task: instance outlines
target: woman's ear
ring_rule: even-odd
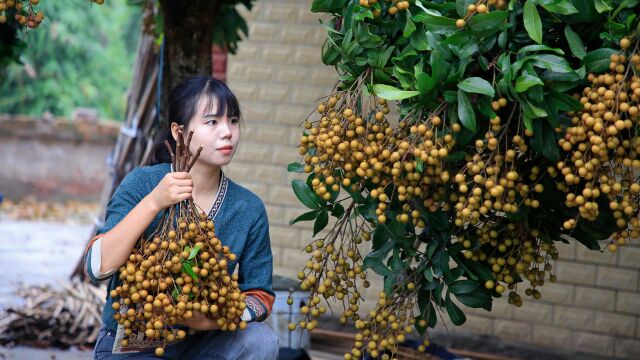
[[[178,132],[180,128],[180,125],[175,122],[172,122],[170,126],[171,130],[171,133],[174,140],[177,141],[178,136]]]

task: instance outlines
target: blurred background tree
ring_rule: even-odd
[[[75,107],[88,107],[98,109],[99,117],[122,120],[126,104],[126,92],[131,82],[137,40],[141,24],[139,7],[128,5],[126,1],[110,1],[101,6],[92,6],[83,1],[73,0],[41,1],[38,8],[48,16],[37,30],[17,30],[17,49],[21,63],[11,62],[0,74],[0,112],[15,113],[38,116],[47,111],[57,116],[69,116]]]

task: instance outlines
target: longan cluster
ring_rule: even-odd
[[[134,248],[127,261],[119,270],[120,284],[110,292],[115,319],[124,329],[125,337],[142,331],[148,340],[154,341],[158,346],[155,351],[156,355],[163,356],[165,344],[186,337],[185,331],[173,329],[173,325],[193,317],[193,312],[197,311],[215,318],[219,328],[224,331],[244,330],[248,324],[240,320],[246,306],[243,295],[239,289],[237,274],[229,274],[229,265],[236,260],[236,255],[216,237],[214,224],[205,213],[200,211],[192,200],[187,200],[170,207],[164,214],[159,226],[150,240],[142,238]],[[203,149],[201,145],[193,157],[189,149],[193,130],[185,141],[181,128],[178,132],[175,154],[166,140],[165,144],[172,160],[173,168],[180,172],[189,172]],[[127,347],[129,341],[126,337],[121,345]]]
[[[557,163],[556,169],[550,168],[549,173],[557,177],[558,188],[566,193],[565,205],[570,208],[578,208],[579,216],[593,222],[600,215],[599,200],[602,196],[606,197],[619,231],[614,234],[608,249],[615,251],[618,245],[624,245],[628,239],[640,237],[640,221],[637,216],[640,203],[640,184],[637,177],[637,172],[640,167],[640,138],[638,132],[640,105],[640,57],[637,40],[634,50],[630,50],[631,40],[625,37],[620,44],[623,51],[612,55],[610,61],[610,73],[588,75],[591,86],[586,87],[580,96],[582,110],[577,113],[569,113],[572,122],[558,143],[567,154],[567,158]],[[564,222],[564,228],[568,230],[575,228],[578,219],[570,219]]]
[[[468,5],[466,15],[462,18],[456,20],[456,26],[459,28],[463,28],[470,19],[476,14],[482,14],[489,13],[491,8],[502,10],[506,9],[508,4],[506,0],[477,0],[472,4]]]
[[[391,2],[392,4],[388,7],[387,11],[390,15],[394,15],[398,13],[400,11],[404,11],[408,9],[409,9],[410,5],[409,1],[403,0],[387,0],[387,2]]]
[[[15,21],[19,23],[22,26],[33,29],[37,28],[41,24],[44,19],[44,13],[41,11],[35,11],[34,6],[39,5],[39,0],[31,0],[27,1],[15,0],[0,0],[0,23],[6,23],[8,19],[7,16],[7,12],[11,9],[13,9]]]
[[[406,340],[406,334],[411,333],[417,321],[422,328],[426,326],[427,321],[423,319],[417,320],[414,314],[417,297],[417,286],[413,281],[398,285],[392,295],[388,296],[383,292],[379,292],[379,299],[375,309],[369,312],[368,316],[355,322],[355,326],[358,331],[355,337],[354,345],[351,352],[345,354],[343,358],[347,360],[360,359],[366,354],[375,359],[391,359],[398,351],[398,346]],[[425,339],[422,344],[418,346],[418,351],[424,352],[430,341]]]
[[[554,282],[558,279],[551,273],[552,267],[548,260],[558,258],[558,252],[553,243],[542,241],[539,228],[527,228],[524,222],[513,223],[498,222],[493,224],[485,223],[467,236],[461,236],[458,240],[465,247],[464,256],[471,261],[488,263],[494,275],[494,279],[485,281],[485,287],[502,295],[507,289],[512,290],[509,294],[509,303],[518,307],[522,306],[522,300],[516,289],[517,279],[521,277],[523,281],[528,281],[530,286],[525,290],[525,294],[537,300],[541,298],[541,294],[537,287],[543,286],[548,273],[549,281]]]
[[[114,298],[113,309],[120,312],[114,315],[119,324],[123,325],[127,336],[137,332],[144,332],[147,338],[163,341],[163,345],[182,338],[186,335],[184,331],[171,328],[182,319],[190,319],[193,315],[193,310],[216,317],[218,326],[223,330],[233,331],[246,328],[246,323],[239,320],[245,307],[244,296],[238,288],[237,274],[228,274],[228,263],[235,260],[235,255],[214,235],[214,223],[203,213],[194,217],[192,211],[183,211],[176,228],[172,228],[173,217],[167,216],[163,222],[162,229],[157,235],[134,250],[125,265],[121,266],[119,278],[123,282],[109,294]],[[123,346],[128,346],[128,339],[123,339]],[[157,353],[162,353],[162,347],[158,347]]]
[[[323,298],[326,302],[332,299],[342,303],[344,310],[340,316],[340,322],[344,324],[349,318],[355,321],[359,319],[359,303],[362,297],[358,289],[360,283],[365,289],[370,286],[362,267],[362,257],[358,249],[358,245],[371,239],[366,223],[355,220],[350,222],[349,217],[354,208],[350,207],[334,229],[324,238],[315,241],[306,246],[305,251],[311,254],[311,258],[307,262],[305,270],[298,273],[298,278],[301,282],[301,289],[310,291],[308,305],[301,308],[301,312],[304,317],[300,322],[289,324],[289,329],[293,331],[297,327],[311,331],[317,326],[317,319],[326,312],[326,306],[320,304]]]

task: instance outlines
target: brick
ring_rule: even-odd
[[[554,310],[554,325],[556,325],[565,328],[585,330],[590,330],[594,328],[593,321],[594,311],[585,309],[573,308],[572,307],[556,306]]]
[[[599,286],[625,290],[636,290],[638,282],[638,270],[633,270],[621,269],[613,267],[599,266],[597,270],[597,277],[596,284]]]
[[[246,101],[252,100],[257,98],[258,89],[255,84],[236,82],[230,82],[230,87],[233,92],[236,96],[241,104],[242,104]]]
[[[276,185],[270,187],[269,195],[268,200],[270,204],[287,205],[300,206],[301,204],[290,186],[274,186]]]
[[[513,305],[508,304],[506,297],[500,299],[494,299],[492,305],[492,309],[491,314],[495,317],[505,319],[509,319],[513,318],[514,311],[517,311]],[[486,311],[478,308],[478,313],[486,315]]]
[[[330,90],[329,88],[318,87],[314,86],[297,86],[296,91],[292,93],[292,103],[295,104],[306,105],[309,110],[307,110],[307,114],[316,106],[319,99],[329,94]]]
[[[283,262],[282,257],[284,256],[282,255],[283,249],[280,247],[273,247],[272,245],[271,251],[272,249],[273,263],[274,268],[278,266],[281,266]]]
[[[305,266],[307,261],[308,255],[301,250],[303,249],[283,248],[283,267],[291,269],[297,269],[297,271],[301,271]]]
[[[459,328],[478,334],[491,334],[492,332],[493,322],[493,318],[483,316],[467,315],[467,321]]]
[[[635,334],[635,324],[636,320],[634,316],[615,314],[617,313],[596,311],[595,320],[595,326],[598,332],[602,333],[606,333],[614,335],[621,335],[633,337]]]
[[[621,266],[633,268],[640,269],[640,248],[634,247],[630,247],[626,246],[621,248],[620,248],[618,252],[619,256],[618,265]]]
[[[295,21],[296,16],[299,10],[298,7],[292,4],[279,4],[275,5],[269,6],[264,5],[257,11],[256,20],[263,21],[271,22],[280,24],[284,22],[289,23],[293,20]]]
[[[546,282],[544,286],[541,291],[542,295],[542,301],[549,303],[558,304],[565,304],[569,305],[574,303],[574,290],[575,286],[570,284],[554,283]]]
[[[322,56],[321,49],[314,46],[297,46],[294,52],[294,59],[295,63],[305,65],[322,65]]]
[[[332,67],[325,66],[321,67],[314,67],[311,72],[311,80],[314,84],[319,85],[331,86],[336,83],[337,79],[337,75],[335,71]]]
[[[259,124],[247,125],[243,132],[241,132],[241,142],[246,142],[269,143],[267,144],[279,143],[283,139],[290,139],[293,132],[292,128],[280,124],[266,123],[261,123]],[[289,140],[288,145],[297,145],[297,140],[292,144]],[[299,138],[300,134],[298,131],[297,137]]]
[[[589,287],[576,286],[575,293],[575,306],[604,310],[614,310],[615,306],[615,291],[611,290],[601,289]]]
[[[574,350],[580,352],[592,354],[597,354],[605,356],[613,356],[613,337],[598,334],[582,332],[576,332],[574,335]]]
[[[291,91],[289,85],[270,84],[263,86],[255,86],[259,88],[257,100],[265,102],[282,103],[287,103]]]
[[[618,312],[629,313],[637,315],[640,315],[640,293],[630,293],[621,291],[617,293],[616,304],[616,311]]]
[[[261,47],[259,43],[251,41],[248,38],[246,41],[242,41],[239,45],[236,54],[229,54],[228,61],[229,65],[234,62],[241,61],[244,59],[256,59],[259,53],[260,53]]]
[[[270,238],[272,246],[285,247],[297,249],[301,249],[302,247],[301,235],[299,230],[292,228],[288,226],[270,226],[269,230],[270,232]]]
[[[261,57],[264,62],[280,64],[287,63],[291,63],[293,58],[293,48],[290,46],[275,46],[267,45],[263,48]]]
[[[249,173],[248,180],[255,181],[260,181],[267,184],[281,184],[286,183],[282,180],[286,175],[286,168],[279,166],[275,166],[265,164],[259,165],[252,166],[251,172]]]
[[[566,283],[571,283],[591,285],[595,285],[596,273],[596,266],[592,265],[562,261],[558,261],[554,267],[559,281]]]
[[[240,64],[244,69],[245,79],[252,81],[265,81],[273,79],[276,76],[274,75],[275,71],[272,67],[267,67],[257,66],[253,64]]]
[[[285,222],[283,220],[282,211],[282,207],[268,204],[265,204],[267,215],[269,219],[270,225],[286,224],[289,221]]]
[[[309,114],[313,109],[313,104],[309,103],[307,106],[291,105],[286,105],[278,106],[273,121],[282,124],[294,125],[296,126],[304,121]],[[298,139],[301,133],[302,132],[298,132]]]
[[[269,155],[271,151],[272,147],[268,145],[264,144],[250,144],[241,142],[235,155],[235,159],[244,161],[263,162],[267,161]]]
[[[284,32],[283,31],[283,27],[275,24],[254,22],[250,22],[249,25],[249,32],[252,41],[273,41],[280,38],[280,33]]]
[[[309,80],[309,68],[303,67],[284,66],[279,68],[275,77],[275,80],[279,82],[290,83],[296,84],[296,90],[297,88],[297,84],[301,84]]]
[[[280,32],[271,38],[287,44],[293,44],[297,45],[299,44],[312,45],[317,44],[318,34],[314,34],[318,29],[312,26],[301,25],[297,25],[289,24],[284,30],[280,25]],[[326,36],[325,33],[321,35]],[[318,53],[320,50],[318,47]]]
[[[557,348],[566,349],[571,348],[572,342],[572,331],[555,327],[540,325],[533,325],[533,334],[532,343],[549,348]]]
[[[617,260],[617,255],[608,251],[591,250],[583,246],[576,246],[576,260],[583,262],[595,263],[602,264],[615,265]]]
[[[241,105],[242,115],[244,120],[244,124],[241,130],[241,135],[243,130],[246,131],[254,128],[261,130],[265,125],[265,123],[271,120],[273,116],[274,110],[274,105],[270,104],[254,102],[250,101],[240,101]]]
[[[556,242],[554,246],[558,249],[560,259],[565,260],[574,260],[576,257],[576,246],[584,246],[578,243],[578,241],[572,239],[568,244],[561,242]]]
[[[544,324],[551,325],[553,322],[553,305],[545,304],[533,301],[526,301],[521,308],[514,309],[513,316],[514,319],[521,320],[530,323]]]
[[[532,329],[532,325],[525,323],[507,320],[495,319],[494,322],[494,335],[504,340],[519,341],[530,342],[531,338]]]
[[[632,359],[636,359],[640,358],[640,340],[629,339],[621,338],[616,338],[615,343],[615,350],[614,354],[616,358]]]
[[[285,166],[293,162],[298,162],[301,158],[298,151],[297,147],[291,146],[274,146],[271,152],[271,161],[273,164]]]

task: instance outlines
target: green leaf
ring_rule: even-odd
[[[300,173],[304,171],[304,165],[297,162],[293,162],[293,163],[288,164],[287,169],[288,172],[293,172]]]
[[[371,268],[379,275],[386,276],[390,274],[391,272],[384,263],[384,261],[394,245],[394,241],[387,241],[378,249],[371,252],[367,255],[363,261],[363,270]]]
[[[473,132],[477,131],[476,130],[476,121],[474,111],[472,107],[469,99],[466,93],[462,90],[458,90],[458,116],[464,127]]]
[[[291,181],[294,192],[296,196],[303,204],[309,208],[314,209],[318,209],[319,205],[315,199],[315,195],[311,189],[307,185],[304,181],[297,179]]]
[[[523,16],[524,24],[525,28],[531,39],[535,41],[539,44],[543,43],[542,42],[542,25],[539,13],[533,1],[527,0],[525,3]]]
[[[466,320],[465,314],[461,311],[459,307],[451,301],[449,293],[447,293],[445,300],[445,306],[448,314],[453,324],[459,326],[463,324]]]
[[[577,13],[578,11],[569,0],[562,0],[560,1],[555,1],[551,3],[546,3],[544,2],[540,4],[544,9],[552,13],[563,15],[569,15]]]
[[[577,111],[581,109],[581,105],[579,101],[573,98],[572,96],[552,90],[551,92],[552,96],[550,98],[555,104],[559,111]]]
[[[610,1],[608,0],[595,0],[594,4],[597,12],[599,13],[603,13],[607,11],[613,10],[613,9],[610,4]]]
[[[564,57],[560,57],[555,55],[547,54],[537,54],[537,55],[529,57],[532,61],[532,64],[537,67],[547,69],[551,71],[558,72],[562,73],[573,72],[573,70],[568,62]]]
[[[565,54],[563,50],[558,48],[554,48],[544,45],[532,44],[534,45],[530,45],[520,48],[517,52],[518,55],[530,52],[547,51],[551,51],[560,55],[564,55]]]
[[[311,8],[312,13],[313,12],[331,12],[336,5],[336,4],[341,2],[338,0],[313,0]]]
[[[197,254],[201,248],[202,246],[203,245],[198,245],[191,249],[191,250],[189,254],[188,260],[191,260],[197,256]]]
[[[492,98],[495,94],[495,91],[492,85],[486,80],[482,78],[478,77],[468,77],[458,84],[458,88],[468,93],[477,93],[486,95]]]
[[[469,29],[476,33],[480,33],[486,36],[486,31],[491,33],[499,31],[503,29],[502,25],[506,24],[508,15],[508,11],[491,11],[490,13],[478,14],[474,15],[468,22]]]
[[[381,84],[373,84],[373,90],[376,95],[384,99],[389,100],[400,100],[410,98],[415,96],[420,93],[417,91],[409,91],[401,90],[389,85]]]
[[[195,280],[198,280],[198,277],[194,271],[193,272],[192,266],[190,262],[182,262],[182,268],[184,272],[185,272]]]
[[[488,311],[491,311],[492,305],[492,299],[491,295],[482,290],[478,290],[470,293],[462,294],[455,294],[455,296],[460,302],[466,306],[473,308],[482,308]]]
[[[595,73],[607,71],[609,70],[610,58],[612,54],[619,53],[615,50],[610,48],[602,48],[590,52],[585,55],[582,61],[585,66],[587,71]]]
[[[344,214],[345,210],[343,206],[339,203],[335,203],[331,212],[331,215],[337,218],[341,218]]]
[[[516,92],[523,92],[530,88],[531,87],[537,85],[544,85],[544,83],[538,77],[529,75],[522,75],[524,76],[520,76],[516,79],[516,83],[515,88]]]
[[[480,284],[479,282],[470,280],[459,280],[447,285],[450,292],[456,295],[460,294],[464,294],[472,292],[478,288],[479,288]]]
[[[416,32],[416,27],[410,17],[408,17],[403,31],[403,36],[405,37],[409,37],[415,30]]]
[[[564,28],[564,33],[570,48],[573,54],[578,58],[582,60],[586,54],[585,47],[579,35],[573,31],[569,24]]]
[[[313,236],[314,236],[325,228],[328,223],[328,212],[326,208],[322,208],[314,224],[313,232]]]
[[[307,212],[299,216],[295,219],[290,221],[288,225],[292,225],[298,222],[303,221],[308,221],[316,219],[321,210],[317,209],[318,210],[313,210],[309,212]]]

